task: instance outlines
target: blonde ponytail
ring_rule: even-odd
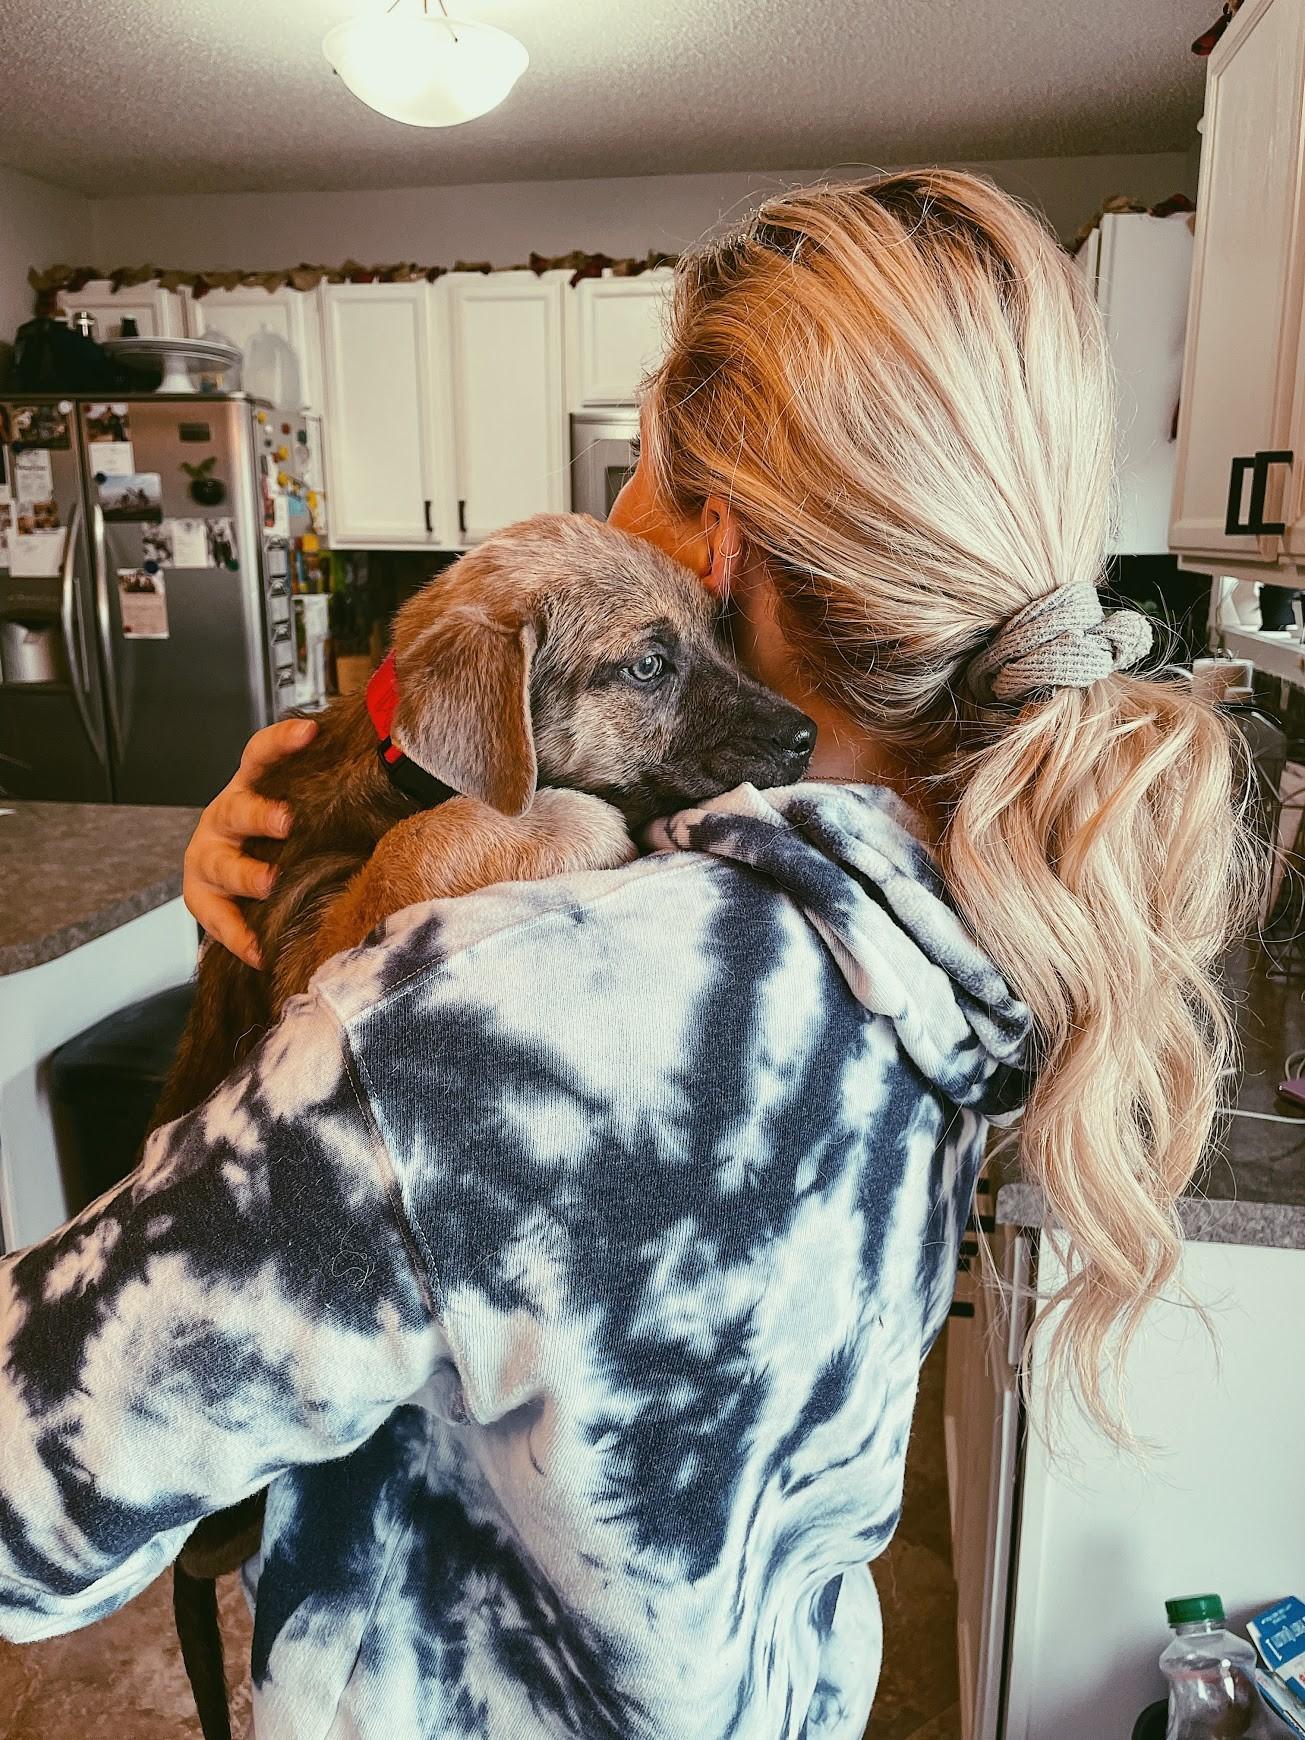
[[[1146,1306],[1174,1278],[1182,1242],[1174,1204],[1193,1178],[1215,1118],[1220,1078],[1235,1060],[1234,1034],[1214,972],[1233,925],[1245,912],[1246,864],[1233,750],[1224,721],[1181,684],[1113,677],[1082,691],[1060,691],[971,748],[950,772],[957,794],[939,847],[944,875],[958,905],[1028,1003],[1038,1023],[1042,1065],[1020,1127],[1020,1160],[1070,1239],[1070,1276],[1059,1293],[1043,1301],[1039,1316],[1055,1311],[1048,1354],[1100,1423],[1114,1429],[1118,1411],[1105,1379]]]
[[[964,673],[1011,617],[1059,587],[1097,584],[1103,569],[1110,506],[1113,422],[1109,368],[1096,310],[1072,265],[1036,218],[987,183],[964,174],[928,170],[797,192],[767,203],[740,229],[681,266],[668,353],[648,389],[647,445],[662,494],[687,511],[715,493],[728,497],[752,548],[766,558],[786,639],[815,687],[894,750],[932,795],[942,869],[958,907],[1037,1018],[1041,1068],[1021,1126],[1022,1159],[1070,1240],[1070,1275],[1057,1304],[1051,1357],[1101,1424],[1113,1423],[1103,1372],[1147,1304],[1173,1275],[1181,1243],[1175,1208],[1208,1139],[1233,1039],[1213,967],[1246,911],[1245,851],[1232,744],[1224,721],[1182,682],[1116,674],[1013,704],[973,700]]]

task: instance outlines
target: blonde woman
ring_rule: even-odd
[[[980,180],[926,171],[783,196],[681,266],[668,352],[646,396],[643,457],[612,518],[673,552],[726,601],[747,666],[820,721],[811,780],[781,793],[745,789],[660,825],[657,853],[609,875],[498,890],[401,914],[377,945],[336,963],[209,1105],[156,1136],[135,1179],[4,1270],[6,1454],[0,1465],[0,1610],[9,1636],[29,1637],[83,1623],[129,1597],[175,1555],[195,1521],[274,1478],[253,1589],[259,1736],[512,1735],[621,1740],[841,1740],[862,1734],[878,1672],[881,1634],[869,1562],[893,1534],[919,1365],[945,1318],[989,1116],[1023,1106],[1022,1149],[1076,1252],[1056,1341],[1064,1383],[1109,1423],[1101,1376],[1111,1343],[1174,1271],[1175,1206],[1209,1131],[1229,1034],[1210,966],[1230,932],[1240,851],[1227,732],[1183,683],[1142,676],[1147,624],[1098,602],[1111,489],[1111,392],[1096,316],[1069,263],[1035,219]],[[261,892],[241,840],[290,825],[253,797],[248,776],[307,729],[289,725],[254,740],[246,770],[208,810],[187,856],[187,898],[209,930],[242,953],[252,946],[231,897]]]

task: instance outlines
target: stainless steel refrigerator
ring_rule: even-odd
[[[158,804],[204,803],[230,778],[249,733],[293,707],[296,699],[292,578],[293,538],[308,525],[303,478],[311,469],[306,421],[239,396],[154,395],[113,400],[36,397],[0,401],[4,472],[0,494],[0,793],[22,798]]]

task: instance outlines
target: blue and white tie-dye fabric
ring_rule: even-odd
[[[199,1111],[153,1136],[139,1171],[48,1240],[0,1266],[0,1631],[20,1641],[83,1625],[128,1600],[174,1558],[198,1518],[272,1482],[253,1590],[256,1732],[265,1739],[838,1740],[861,1734],[878,1674],[881,1626],[868,1566],[895,1528],[919,1363],[945,1318],[987,1116],[1019,1103],[1029,1019],[957,918],[903,805],[882,790],[809,784],[762,796],[749,787],[661,826],[661,851],[619,872],[501,888],[400,913],[378,941],[330,964],[243,1067]]]

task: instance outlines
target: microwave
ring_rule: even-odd
[[[572,506],[575,511],[589,514],[600,520],[606,520],[620,490],[635,468],[639,430],[638,412],[632,409],[575,413],[571,419],[571,438]]]

